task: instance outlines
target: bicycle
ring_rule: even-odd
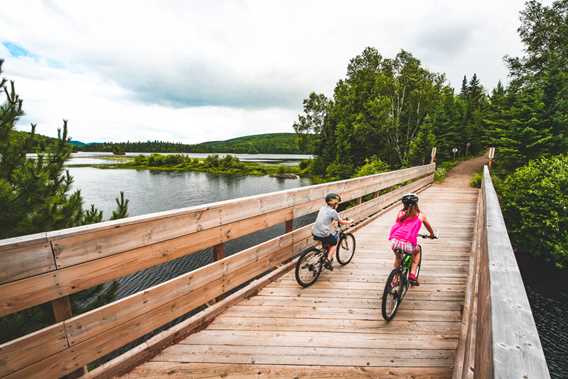
[[[295,268],[295,278],[299,285],[305,288],[310,286],[316,282],[320,275],[328,254],[328,248],[322,245],[322,248],[312,247],[303,252],[299,258]],[[337,261],[342,265],[347,265],[353,258],[356,246],[356,240],[352,233],[347,232],[340,226],[336,253]],[[322,242],[321,240],[314,236],[314,240]]]
[[[382,315],[385,320],[388,321],[392,320],[396,314],[401,303],[405,296],[410,284],[408,277],[410,273],[413,259],[413,254],[405,252],[401,249],[397,249],[396,254],[402,255],[401,264],[392,270],[387,279],[383,293],[382,300]],[[417,245],[420,249],[421,258],[416,270],[416,278],[418,279],[423,259],[423,250],[421,245]],[[418,234],[419,237],[424,238],[430,238],[430,235]],[[431,239],[436,239],[439,237],[435,236]]]

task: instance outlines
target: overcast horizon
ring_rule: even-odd
[[[43,1],[23,2],[7,1],[0,10],[0,58],[4,60],[4,76],[16,82],[17,91],[24,100],[25,115],[18,125],[18,130],[29,130],[29,122],[38,123],[38,134],[54,136],[63,119],[68,119],[71,138],[84,142],[165,140],[174,142],[195,143],[261,133],[292,132],[292,125],[302,108],[302,100],[312,91],[331,96],[336,82],[344,77],[349,60],[369,46],[375,47],[385,57],[392,58],[401,48],[409,51],[431,71],[445,73],[452,86],[459,89],[463,75],[477,74],[484,87],[490,91],[499,80],[507,82],[507,70],[502,57],[521,55],[522,47],[517,32],[523,1],[481,2],[430,1],[417,4],[365,2],[220,1],[216,2],[85,2]]]

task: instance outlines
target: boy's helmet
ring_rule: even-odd
[[[341,198],[338,194],[334,193],[329,193],[325,196],[325,200],[327,204],[333,200],[337,200],[338,204],[339,203],[341,202]]]
[[[405,206],[406,206],[418,203],[419,198],[418,197],[415,193],[407,193],[402,197],[402,201]]]

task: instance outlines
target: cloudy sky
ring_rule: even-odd
[[[518,55],[522,48],[517,35],[518,13],[523,7],[523,1],[328,1],[239,1],[3,1],[0,10],[0,58],[5,59],[4,74],[15,81],[27,112],[19,127],[24,130],[29,122],[37,122],[40,133],[54,136],[63,118],[69,120],[73,139],[90,142],[156,139],[192,143],[258,133],[290,131],[306,95],[311,91],[331,94],[336,81],[344,76],[348,61],[368,46],[375,46],[383,56],[392,57],[402,48],[411,51],[431,70],[446,73],[451,84],[459,88],[463,74],[477,73],[483,85],[491,89],[499,80],[507,80],[507,71],[502,59],[505,54]]]

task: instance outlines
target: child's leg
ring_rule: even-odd
[[[400,266],[401,264],[401,254],[394,252],[395,259],[394,260],[393,268],[396,268]]]
[[[411,268],[411,274],[416,275],[417,268],[421,260],[421,248],[418,244],[413,252],[413,260]]]
[[[328,247],[328,259],[331,260],[335,258],[337,247],[337,245],[331,245],[329,246]]]

